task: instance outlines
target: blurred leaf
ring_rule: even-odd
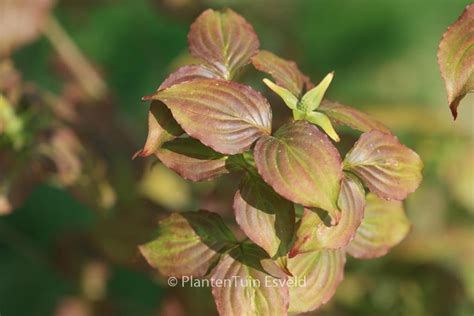
[[[242,17],[233,11],[229,9],[219,12],[209,9],[201,14],[191,26],[188,36],[189,48],[192,55],[203,60],[210,66],[224,79],[231,79],[235,74],[238,69],[250,62],[250,58],[257,53],[259,46],[259,41],[253,27]]]
[[[261,247],[272,257],[287,254],[293,237],[295,222],[295,216],[293,204],[281,197],[270,187],[260,179],[253,176],[247,175],[244,179],[235,195],[233,205],[237,222],[246,235],[254,242]]]
[[[334,215],[338,212],[336,203],[339,192],[339,183],[342,177],[342,168],[339,153],[326,136],[314,126],[304,121],[296,121],[283,126],[272,136],[263,136],[257,143],[254,150],[255,160],[258,171],[265,181],[272,186],[275,191],[290,201],[309,207],[320,207]]]
[[[222,286],[214,286],[212,292],[220,315],[233,316],[270,315],[287,315],[289,295],[287,285],[285,281],[286,277],[277,266],[277,265],[270,260],[265,252],[256,245],[244,243],[227,254],[223,258],[216,268],[212,271],[211,278],[214,283],[221,282]]]
[[[169,168],[178,173],[182,177],[194,181],[199,181],[210,180],[223,174],[230,173],[226,166],[228,157],[216,152],[210,148],[205,146],[197,140],[190,138],[179,138],[166,143],[156,153],[157,157]]]
[[[156,93],[150,98],[164,102],[169,108],[180,125],[191,137],[196,138],[206,145],[224,154],[233,154],[240,153],[248,149],[260,136],[271,133],[271,109],[266,99],[259,93],[248,86],[228,81],[207,79],[200,79],[182,83]]]
[[[296,314],[308,312],[316,309],[322,305],[328,302],[335,293],[338,286],[343,279],[345,260],[346,262],[344,250],[340,249],[338,250],[328,250],[314,251],[302,254],[288,260],[288,268],[294,277],[295,281],[294,286],[290,286],[290,300],[289,313]]]
[[[158,229],[157,236],[151,241],[138,247],[150,265],[158,269],[162,275],[178,277],[187,276],[202,277],[206,275],[209,271],[218,261],[222,253],[236,242],[235,238],[232,233],[217,214],[206,211],[201,211],[197,212],[173,213],[168,217],[160,221]]]
[[[404,211],[402,202],[398,201],[387,201],[379,198],[371,192],[367,195],[366,205],[364,213],[364,218],[360,226],[357,230],[356,236],[348,246],[346,251],[352,256],[358,258],[365,259],[383,256],[387,253],[389,249],[396,245],[409,233],[410,225]]]
[[[448,103],[455,120],[457,116],[457,109],[460,102],[468,92],[474,92],[474,4],[469,4],[462,14],[454,24],[452,24],[444,34],[439,46],[438,55],[438,61],[445,84],[448,96]]]
[[[373,193],[377,194],[380,198],[402,200],[417,189],[422,179],[422,173],[423,164],[417,153],[400,143],[396,137],[376,130],[372,130],[363,134],[347,154],[344,161],[345,169],[359,176]]]

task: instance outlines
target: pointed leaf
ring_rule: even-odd
[[[363,221],[358,229],[355,237],[348,246],[347,250],[350,255],[357,258],[365,259],[379,257],[385,255],[389,249],[401,242],[406,236],[410,229],[410,224],[404,212],[403,205],[401,201],[388,201],[378,198],[375,194],[369,193],[367,197],[365,212]]]
[[[279,255],[287,255],[294,232],[295,218],[294,208],[292,203],[279,196],[274,190],[258,178],[247,175],[236,193],[233,206],[235,211],[236,221],[247,236],[254,242],[261,247],[272,257]]]
[[[325,114],[318,112],[309,112],[311,113],[306,113],[305,118],[308,122],[312,123],[322,128],[325,133],[335,141],[338,142],[340,141],[339,135],[337,133],[334,129],[329,119]]]
[[[214,286],[212,292],[220,315],[231,316],[276,315],[287,315],[288,303],[289,297],[287,284],[285,281],[286,277],[277,266],[276,264],[270,261],[264,250],[252,244],[242,244],[240,247],[233,249],[230,253],[225,255],[221,261],[213,271],[211,277],[212,283],[217,285],[219,281],[222,286]]]
[[[457,116],[457,109],[460,102],[468,92],[474,92],[474,4],[469,4],[462,14],[454,24],[452,24],[444,34],[439,46],[438,55],[438,61],[443,79],[444,79],[448,97],[448,101],[454,120]]]
[[[307,112],[313,111],[318,108],[334,76],[334,72],[327,75],[317,86],[313,88],[304,95],[301,100],[301,109]]]
[[[290,91],[294,95],[299,98],[302,94],[305,85],[309,80],[299,69],[295,62],[283,59],[268,51],[262,50],[252,58],[252,62],[256,69],[271,75],[278,85]]]
[[[148,134],[146,142],[143,149],[137,152],[133,157],[146,157],[151,155],[157,151],[164,142],[171,140],[179,136],[184,132],[182,129],[173,117],[170,110],[160,101],[153,101],[150,106],[150,109],[148,115]]]
[[[347,106],[328,100],[324,100],[317,110],[325,114],[338,125],[346,125],[352,128],[363,132],[367,132],[374,129],[379,130],[386,133],[390,133],[390,130],[380,122],[372,118],[368,115],[354,108]]]
[[[365,200],[365,192],[361,183],[353,176],[349,175],[345,175],[341,183],[341,190],[338,200],[338,205],[342,215],[335,226],[327,226],[314,211],[306,208],[297,231],[296,238],[290,257],[294,257],[298,254],[326,248],[332,249],[336,249],[344,247],[354,238],[357,229],[360,225],[364,216]]]
[[[199,181],[210,180],[223,174],[230,173],[226,167],[228,157],[216,152],[210,148],[205,146],[197,140],[190,138],[179,138],[166,143],[156,152],[158,158],[169,168],[173,170],[186,179],[193,181]]]
[[[330,300],[335,293],[336,289],[342,280],[344,275],[345,255],[343,249],[337,250],[328,250],[314,251],[302,254],[288,260],[288,268],[295,279],[294,286],[290,286],[290,300],[289,313],[305,313],[316,309]]]
[[[419,156],[412,150],[400,143],[396,137],[376,130],[371,131],[363,134],[346,156],[344,161],[345,169],[352,172],[361,178],[372,192],[385,199],[403,200],[411,193],[415,191],[419,185],[422,179],[421,171],[424,166]]]
[[[296,110],[299,102],[296,96],[288,90],[275,84],[271,81],[265,78],[263,81],[270,89],[280,96],[288,107],[293,110]]]
[[[160,222],[156,238],[146,244],[139,246],[140,251],[150,265],[158,269],[162,275],[180,277],[185,276],[203,277],[217,262],[223,252],[236,243],[235,238],[218,215],[207,211],[200,211],[198,212],[174,213]]]
[[[271,109],[267,101],[260,93],[245,85],[227,81],[211,79],[197,79],[175,85],[167,89],[159,91],[148,98],[160,100],[165,103],[171,111],[174,117],[181,126],[190,136],[199,140],[206,145],[221,153],[228,154],[240,153],[248,149],[260,137],[271,132]]]
[[[233,11],[229,9],[220,12],[209,9],[201,14],[191,26],[188,36],[189,47],[191,54],[195,57],[203,60],[217,72],[222,78],[230,80],[239,68],[246,65],[250,62],[250,58],[258,52],[259,46],[259,40],[252,26],[242,17]]]
[[[305,121],[294,121],[283,126],[272,136],[263,136],[257,143],[254,150],[255,161],[258,171],[265,181],[272,186],[275,191],[290,201],[309,207],[319,207],[333,214],[338,213],[336,204],[342,172],[341,162],[339,153],[326,136],[316,127]]]

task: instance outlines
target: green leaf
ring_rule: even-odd
[[[288,107],[293,110],[296,110],[299,101],[298,100],[296,96],[295,96],[288,90],[275,84],[271,81],[267,79],[263,79],[263,82],[273,91],[280,96]]]
[[[299,69],[295,62],[283,59],[268,51],[262,50],[252,58],[252,62],[256,69],[271,75],[278,85],[286,89],[298,98],[302,95],[305,85],[310,85],[309,80]]]
[[[246,235],[254,242],[261,247],[272,257],[287,254],[293,237],[295,222],[295,215],[292,203],[277,195],[272,188],[258,178],[254,176],[247,175],[244,179],[235,195],[233,205],[237,222]]]
[[[334,129],[331,122],[328,117],[324,114],[319,112],[310,112],[305,114],[304,119],[305,119],[309,122],[314,124],[322,128],[325,133],[332,139],[336,142],[337,142],[341,141],[338,135]]]
[[[174,117],[181,126],[190,136],[199,140],[204,144],[223,154],[235,154],[245,152],[258,138],[271,132],[271,109],[266,99],[259,93],[248,86],[229,81],[213,79],[197,79],[175,85],[167,89],[156,92],[151,98],[164,102],[171,111]]]
[[[212,267],[217,263],[222,253],[237,243],[231,231],[227,228],[221,218],[216,214],[206,211],[200,211],[198,212],[174,213],[159,222],[157,236],[151,241],[143,245],[139,246],[140,251],[150,265],[158,269],[162,275],[179,277],[186,276],[202,277],[207,274]]]
[[[363,134],[346,156],[344,161],[345,169],[355,174],[360,177],[372,192],[385,199],[403,200],[411,193],[417,189],[422,179],[422,173],[423,164],[417,153],[400,143],[396,137],[376,130],[371,131]]]
[[[316,127],[305,121],[296,121],[284,125],[272,136],[266,135],[259,139],[254,150],[254,156],[258,172],[267,183],[271,185],[276,192],[290,201],[309,207],[319,207],[333,214],[337,213],[337,199],[339,192],[339,187],[342,176],[342,169],[340,156],[337,150],[326,136]]]
[[[335,124],[340,125],[345,125],[357,130],[364,132],[370,131],[374,129],[379,130],[386,133],[390,133],[390,130],[380,122],[372,118],[368,115],[354,108],[347,106],[328,100],[324,100],[317,110],[327,115]]]
[[[259,46],[259,40],[252,26],[242,17],[233,11],[229,9],[219,12],[209,9],[201,14],[191,26],[188,36],[189,47],[191,54],[195,57],[204,60],[211,67],[223,78],[229,80],[233,77],[237,70],[250,62],[250,58],[258,52]]]
[[[173,117],[170,110],[160,101],[153,101],[150,106],[150,109],[148,115],[148,136],[144,148],[136,153],[133,158],[138,157],[146,157],[155,153],[161,146],[165,142],[173,139],[179,136],[184,132],[182,129]]]
[[[263,250],[256,245],[243,243],[240,247],[234,249],[224,256],[221,261],[213,271],[211,276],[212,284],[222,284],[222,286],[213,286],[212,292],[220,315],[233,316],[274,315],[287,315],[289,300],[288,288],[286,280],[286,275],[280,270],[276,264],[271,261]]]
[[[305,93],[301,100],[301,109],[306,112],[311,112],[318,108],[334,76],[334,72],[331,72],[315,87]]]
[[[166,143],[156,152],[157,157],[169,168],[175,171],[183,178],[193,181],[201,181],[208,180],[230,172],[227,168],[227,163],[228,157],[216,152],[210,148],[205,146],[197,140],[190,138],[179,138]]]
[[[288,269],[294,277],[296,282],[290,283],[290,300],[289,313],[296,314],[312,311],[318,308],[329,301],[335,293],[336,289],[343,279],[344,274],[345,254],[343,249],[337,250],[328,250],[314,251],[302,254],[288,260]]]
[[[455,120],[457,116],[457,109],[461,100],[465,97],[466,94],[474,91],[474,4],[469,4],[462,14],[454,24],[452,24],[444,34],[439,46],[438,53],[438,61],[443,79],[444,79],[448,97],[448,103]]]
[[[404,212],[403,205],[401,201],[388,201],[378,198],[375,194],[369,193],[367,196],[364,218],[361,225],[358,229],[355,237],[346,249],[349,254],[354,257],[364,259],[379,257],[385,255],[389,249],[401,242],[406,236],[410,229],[410,224]]]
[[[340,209],[340,218],[336,218],[337,222],[334,226],[326,226],[317,213],[309,209],[305,209],[304,213],[296,234],[296,239],[292,250],[289,257],[293,257],[301,253],[323,249],[336,249],[344,247],[354,238],[357,229],[361,223],[364,215],[365,199],[365,192],[361,183],[353,176],[349,175],[345,175],[341,183],[341,189],[338,200],[338,205]]]

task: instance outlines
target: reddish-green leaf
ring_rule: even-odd
[[[305,84],[309,84],[309,79],[301,72],[295,62],[283,59],[268,51],[262,50],[252,58],[252,62],[256,69],[271,75],[278,85],[288,90],[298,98],[302,95]]]
[[[272,186],[275,191],[290,201],[309,207],[319,207],[329,212],[334,216],[337,212],[337,199],[339,192],[340,181],[342,177],[342,166],[339,154],[326,135],[313,125],[305,121],[295,121],[282,126],[273,136],[264,136],[257,142],[254,152],[255,160],[258,171],[265,181]]]
[[[294,286],[290,286],[290,300],[289,313],[295,314],[308,312],[316,309],[329,301],[334,294],[343,277],[345,261],[346,261],[343,249],[337,250],[328,250],[314,251],[302,254],[288,260],[288,269],[294,277],[296,281]]]
[[[184,130],[192,137],[198,139],[203,143],[219,152],[226,154],[233,154],[240,153],[248,149],[259,137],[269,134],[271,130],[271,109],[266,99],[259,93],[248,86],[229,81],[210,79],[198,79],[174,85],[167,89],[159,91],[147,98],[159,100],[165,103],[171,111],[174,117]]]
[[[212,79],[214,78],[218,79],[219,75],[215,73],[210,69],[203,65],[186,65],[179,68],[165,79],[165,80],[160,86],[158,90],[163,90],[168,88],[176,84],[197,79],[204,78]]]
[[[213,271],[211,277],[212,283],[214,284],[212,292],[220,315],[231,316],[276,315],[287,315],[289,297],[286,276],[281,271],[276,264],[271,261],[263,250],[255,245],[251,244],[242,244],[224,256],[222,260]]]
[[[306,208],[297,231],[296,240],[290,254],[290,258],[296,256],[297,254],[327,248],[332,249],[336,249],[344,247],[353,239],[364,215],[365,199],[365,192],[361,183],[353,176],[349,175],[345,175],[341,184],[341,189],[338,200],[338,204],[341,216],[336,225],[332,226],[327,226],[315,212]]]
[[[324,100],[319,107],[318,110],[325,114],[338,125],[346,125],[352,128],[363,132],[367,132],[374,129],[379,130],[386,133],[390,133],[390,130],[380,122],[370,117],[369,115],[354,108],[340,104],[339,103],[327,100]]]
[[[233,11],[229,9],[220,12],[209,9],[201,14],[191,26],[188,36],[189,47],[191,54],[195,57],[203,60],[225,79],[231,79],[238,69],[250,62],[250,58],[258,52],[259,46],[259,40],[252,26],[242,17]]]
[[[462,14],[454,24],[452,24],[444,34],[439,46],[438,55],[438,61],[443,79],[444,79],[448,97],[448,101],[454,120],[457,116],[457,109],[460,102],[468,92],[474,92],[474,4],[469,4]]]
[[[385,255],[389,249],[401,242],[409,232],[410,228],[410,224],[404,212],[403,205],[401,201],[387,201],[379,198],[370,192],[367,197],[365,212],[363,221],[358,229],[355,237],[347,247],[348,253],[354,257],[367,259]]]
[[[265,250],[272,257],[279,255],[286,255],[293,237],[295,222],[295,216],[293,204],[276,194],[273,189],[258,178],[247,175],[240,186],[234,198],[234,207],[236,219],[241,228],[250,239]]]
[[[403,200],[411,193],[415,191],[419,185],[422,179],[421,171],[424,166],[419,156],[412,150],[401,144],[395,136],[375,130],[363,134],[346,156],[344,161],[346,169],[352,172],[361,178],[372,192],[385,199]]]
[[[149,156],[156,152],[164,142],[171,140],[179,136],[183,133],[182,129],[173,117],[170,110],[160,101],[152,101],[148,115],[148,134],[146,142],[143,149],[139,151],[135,154],[134,158],[138,156],[143,157]]]
[[[201,181],[208,180],[229,172],[229,171],[226,167],[228,157],[216,152],[215,151],[196,140],[191,138],[179,138],[163,144],[161,148],[156,153],[158,158],[169,168],[173,170],[186,179],[194,181]]]
[[[201,211],[197,212],[175,213],[160,221],[157,235],[155,239],[139,247],[142,254],[146,259],[150,265],[158,269],[163,275],[179,277],[186,276],[203,277],[217,262],[224,251],[236,243],[236,241],[230,230],[226,227],[221,218],[216,214],[206,211]]]

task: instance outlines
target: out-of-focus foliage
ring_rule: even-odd
[[[103,111],[88,110],[88,101],[78,117],[69,107],[57,106],[69,119],[80,117],[81,123],[67,125],[82,126],[83,122],[101,123],[81,129],[79,140],[91,140],[98,158],[106,160],[107,164],[91,163],[100,178],[106,173],[108,181],[104,189],[87,191],[102,197],[105,207],[99,212],[74,192],[60,188],[52,178],[35,187],[24,203],[7,216],[0,218],[0,314],[5,315],[67,315],[73,311],[103,315],[215,315],[215,308],[210,291],[188,287],[171,289],[148,268],[137,253],[136,246],[148,240],[157,220],[172,210],[193,210],[201,208],[220,212],[226,219],[232,216],[231,203],[238,184],[234,176],[225,176],[213,181],[195,185],[181,179],[160,165],[153,167],[168,172],[163,176],[157,171],[156,190],[143,175],[141,162],[129,160],[142,145],[148,108],[140,103],[139,98],[156,89],[169,72],[188,60],[185,39],[189,24],[204,8],[229,6],[244,15],[255,26],[263,46],[291,59],[301,61],[300,67],[317,80],[335,69],[337,75],[327,94],[331,99],[363,108],[399,135],[401,141],[417,151],[425,163],[424,180],[416,194],[408,199],[406,206],[412,226],[408,238],[386,257],[362,262],[348,259],[344,278],[332,303],[319,310],[318,315],[472,315],[474,308],[474,238],[473,169],[474,133],[472,124],[474,97],[467,94],[457,123],[449,121],[444,87],[436,61],[436,53],[441,36],[471,1],[465,0],[359,1],[207,0],[61,0],[53,10],[56,18],[108,85],[107,101]],[[13,55],[13,65],[26,85],[74,101],[82,94],[75,84],[71,84],[73,76],[49,41],[40,35],[38,40],[16,50]],[[112,126],[110,112],[117,112],[119,124],[111,128],[116,134],[125,129],[130,131],[130,147],[122,136],[114,134],[117,140],[107,138],[103,126]],[[290,114],[282,102],[279,109],[272,112],[277,121]],[[18,97],[14,90],[1,95],[12,105]],[[17,155],[12,159],[2,155],[0,159],[20,163],[23,158]],[[268,92],[267,96],[276,107],[280,99]],[[15,85],[18,75],[9,76],[8,85]],[[7,111],[19,118],[25,107],[20,106],[21,111]],[[340,136],[353,135],[348,129],[341,131]],[[349,149],[352,144],[348,141],[340,146]],[[30,180],[35,174],[24,168]],[[151,166],[146,166],[146,175],[150,177]],[[5,114],[0,104],[0,117]],[[0,173],[0,182],[4,180],[4,173]]]

